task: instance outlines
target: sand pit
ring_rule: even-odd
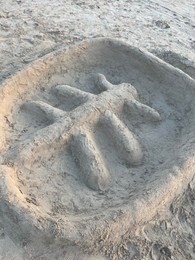
[[[195,81],[183,72],[166,63],[149,53],[133,47],[123,42],[104,38],[84,42],[68,49],[62,49],[41,58],[5,81],[0,88],[1,104],[0,124],[1,138],[1,172],[0,179],[2,204],[0,209],[6,221],[6,227],[9,231],[27,239],[40,239],[70,245],[78,245],[91,251],[97,251],[103,247],[107,249],[120,243],[123,236],[133,231],[137,226],[151,220],[161,209],[169,207],[174,198],[183,192],[194,176],[195,122]]]

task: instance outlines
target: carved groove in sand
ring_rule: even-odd
[[[72,154],[75,158],[81,170],[82,178],[87,186],[94,190],[106,190],[109,185],[109,172],[106,168],[101,154],[89,131],[85,130],[85,126],[81,125],[84,123],[86,125],[92,122],[95,124],[98,122],[106,129],[107,138],[110,138],[114,144],[122,161],[129,165],[139,165],[142,161],[143,154],[140,142],[133,132],[126,127],[125,124],[111,111],[117,108],[120,109],[125,109],[129,115],[129,120],[131,120],[131,114],[134,114],[138,117],[143,117],[146,121],[157,122],[161,120],[161,118],[158,112],[152,108],[139,102],[137,91],[132,85],[125,83],[118,85],[113,85],[107,81],[104,75],[99,74],[94,77],[96,87],[100,88],[101,93],[96,95],[82,91],[66,85],[60,85],[55,87],[56,96],[62,96],[64,100],[72,98],[80,99],[85,104],[79,106],[79,113],[72,111],[72,115],[69,113],[56,108],[44,102],[36,101],[27,102],[26,106],[29,110],[42,111],[49,121],[53,123],[61,120],[67,122],[67,123],[59,125],[61,127],[62,135],[66,133],[67,139],[70,138]],[[38,137],[40,147],[42,136]],[[55,141],[56,140],[51,137],[51,140]],[[23,154],[26,153],[24,149]]]

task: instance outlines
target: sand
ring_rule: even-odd
[[[1,259],[194,259],[194,217],[193,213],[194,193],[193,179],[194,123],[194,64],[193,19],[193,3],[189,3],[192,8],[186,7],[184,2],[179,7],[172,3],[151,2],[143,3],[134,1],[125,5],[120,1],[94,4],[85,2],[39,2],[17,1],[17,3],[8,2],[2,6],[1,17],[1,67],[1,82],[9,75],[13,75],[20,68],[20,73],[2,83],[1,136],[1,196],[2,200],[1,213]],[[142,50],[132,47],[132,45],[145,48],[177,67],[181,68],[186,74]],[[126,41],[93,39],[74,47],[81,40],[100,36],[112,36]],[[41,58],[43,55],[60,48],[56,53]],[[39,58],[40,59],[25,69],[26,64]]]

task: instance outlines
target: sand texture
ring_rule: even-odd
[[[33,47],[35,43],[32,38],[41,33],[40,26],[33,24],[32,36],[28,50],[14,42],[22,36],[21,32],[10,38],[1,31],[2,42],[1,77],[0,95],[1,99],[0,122],[0,193],[1,197],[0,212],[0,221],[2,233],[0,243],[2,259],[194,259],[194,220],[195,116],[195,68],[192,58],[194,54],[193,39],[186,36],[193,31],[193,19],[185,26],[191,26],[183,40],[183,45],[178,42],[179,37],[175,39],[156,38],[154,46],[145,27],[146,44],[136,43],[136,33],[130,37],[124,32],[125,40],[116,34],[112,27],[102,31],[102,35],[94,32],[90,35],[92,23],[80,38],[74,39],[75,30],[67,35],[74,37],[71,41],[64,38],[60,27],[62,11],[71,6],[68,18],[72,15],[71,10],[77,12],[84,4],[94,11],[94,16],[109,7],[121,14],[131,8],[128,2],[126,10],[121,1],[106,3],[100,1],[100,5],[81,2],[57,3],[45,1],[31,3],[32,9],[27,8],[28,1],[15,1],[12,8],[22,8],[25,15],[38,19],[44,23],[55,10],[58,16],[54,21],[60,26],[53,35],[54,25],[49,23],[42,26],[47,33],[42,32],[43,37],[50,38],[52,47],[43,46],[39,49]],[[8,1],[0,14],[1,27],[15,18],[7,15],[13,1]],[[176,27],[170,27],[168,22],[157,19],[155,14],[152,23],[160,29],[159,34],[168,29],[170,34]],[[9,39],[11,46],[20,47],[24,56],[12,49],[12,61],[7,51]],[[91,16],[80,13],[77,18],[88,22]],[[159,10],[164,10],[162,5],[157,2],[148,2],[149,9],[159,4]],[[41,10],[45,5],[45,12],[42,18],[36,12],[32,15],[33,10]],[[171,8],[174,3],[168,3],[166,9],[175,16],[180,11],[173,13]],[[137,8],[148,4],[134,1],[132,5]],[[169,43],[165,49],[160,45],[159,40]],[[123,20],[117,25],[127,30]],[[147,44],[151,44],[148,49],[156,55],[146,51]],[[28,29],[29,19],[23,28]],[[21,44],[25,42],[26,38],[21,38]],[[19,21],[26,18],[19,15]],[[100,30],[102,25],[98,24],[96,28]],[[86,28],[83,23],[79,30]],[[183,15],[188,9],[183,8]],[[38,37],[42,44],[45,41]],[[89,39],[80,42],[84,37]],[[145,13],[145,21],[149,19]],[[169,46],[172,39],[173,47]],[[57,9],[63,3],[63,8]],[[111,38],[98,36],[112,36]],[[138,11],[137,18],[141,17]],[[110,25],[115,24],[113,19]]]

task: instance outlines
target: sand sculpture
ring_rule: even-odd
[[[0,122],[1,139],[0,176],[1,212],[8,221],[7,229],[27,239],[40,237],[61,243],[70,243],[97,248],[103,244],[108,247],[118,243],[123,235],[131,232],[136,225],[140,225],[149,220],[160,210],[170,206],[172,200],[185,189],[194,176],[195,116],[195,81],[183,72],[169,65],[152,55],[122,42],[111,39],[95,39],[70,48],[57,51],[44,57],[5,81],[0,88],[1,103]]]

